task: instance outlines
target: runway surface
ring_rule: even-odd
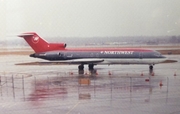
[[[1,66],[0,68],[1,84],[0,99],[0,109],[3,114],[67,114],[91,114],[95,113],[102,114],[163,114],[180,114],[180,70],[179,55],[169,55],[168,58],[179,61],[175,63],[159,64],[154,66],[154,71],[149,73],[148,65],[113,65],[109,66],[103,65],[98,65],[94,68],[98,71],[94,74],[90,74],[86,65],[84,74],[78,74],[77,65],[41,65],[43,66],[35,65],[14,65],[18,63],[42,61],[42,60],[32,58],[22,55],[5,55],[0,57]],[[84,84],[79,81],[83,79],[89,82]]]

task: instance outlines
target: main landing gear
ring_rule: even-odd
[[[94,70],[94,64],[89,64],[88,66],[90,71],[93,70]],[[84,70],[84,64],[82,64],[78,66],[78,70]]]
[[[89,64],[88,66],[90,71],[93,71],[94,69],[94,64]]]
[[[79,74],[84,74],[84,64],[82,64],[78,66],[78,70]],[[94,64],[88,64],[89,71],[92,73],[94,73],[95,72],[94,68]]]
[[[78,73],[80,74],[84,74],[84,65],[82,64],[78,66]]]
[[[78,66],[78,70],[81,71],[79,70],[84,70],[84,64],[82,64]]]

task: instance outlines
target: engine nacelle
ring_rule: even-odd
[[[49,46],[50,46],[52,50],[59,49],[65,49],[67,45],[66,43],[50,43]]]
[[[65,43],[63,43],[58,45],[61,47],[66,48],[67,44]]]

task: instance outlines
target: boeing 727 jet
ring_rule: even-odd
[[[32,48],[35,52],[35,53],[30,55],[30,57],[39,58],[47,60],[56,62],[60,62],[72,64],[79,64],[78,69],[80,70],[84,70],[84,65],[88,63],[89,70],[93,70],[94,69],[94,65],[101,64],[111,65],[112,64],[145,64],[149,65],[149,69],[151,70],[153,69],[153,65],[166,61],[166,57],[162,55],[158,52],[153,50],[148,49],[126,48],[66,48],[66,44],[64,43],[49,43],[43,39],[34,32],[27,32],[17,36],[24,38],[26,41]]]

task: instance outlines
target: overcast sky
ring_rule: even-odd
[[[16,34],[28,31],[34,31],[43,36],[52,37],[56,36],[67,37],[88,37],[99,36],[103,37],[110,36],[142,36],[176,35],[180,35],[180,0],[0,0],[0,35],[1,39],[11,34]]]

